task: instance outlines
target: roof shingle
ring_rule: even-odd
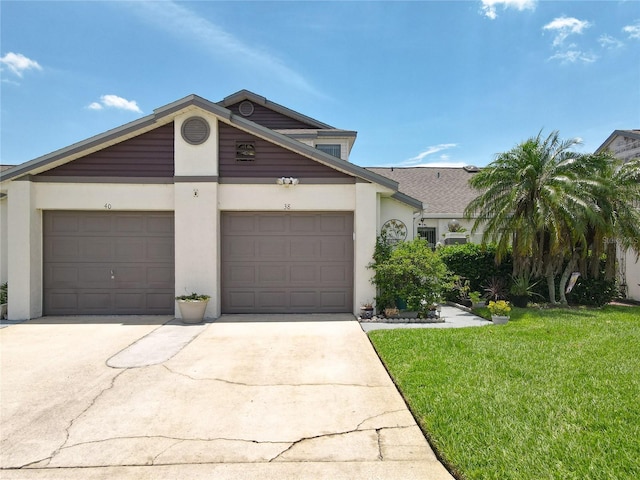
[[[469,179],[477,173],[469,172],[462,168],[415,167],[407,168],[383,168],[373,167],[368,170],[396,181],[399,185],[399,191],[423,202],[425,212],[433,214],[451,214],[457,217],[461,216],[468,203],[479,194],[468,183]]]

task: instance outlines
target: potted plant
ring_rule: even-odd
[[[199,323],[203,321],[204,316],[210,296],[204,294],[192,293],[189,295],[185,295],[177,296],[176,299],[180,310],[182,322],[190,324]]]
[[[510,298],[515,307],[526,308],[530,298],[534,293],[532,290],[539,282],[531,283],[530,275],[520,274],[520,275],[512,277],[512,284],[510,288]]]
[[[458,244],[462,244],[467,243],[468,237],[466,233],[466,229],[462,227],[456,219],[453,219],[447,223],[448,231],[443,234],[444,240],[444,245]]]
[[[374,306],[373,308],[373,303],[369,301],[362,303],[361,310],[361,318],[364,319],[371,319],[373,316]]]
[[[471,300],[472,304],[472,308],[477,308],[484,307],[486,303],[481,297],[481,293],[477,291],[474,291],[469,293],[469,299]]]
[[[495,324],[504,324],[508,322],[510,318],[509,314],[511,310],[509,303],[503,300],[497,301],[490,301],[488,307],[491,314],[492,322]]]

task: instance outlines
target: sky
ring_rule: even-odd
[[[640,129],[640,1],[469,0],[465,1],[252,1],[57,1],[1,0],[0,9],[0,163],[13,165],[28,161],[153,113],[155,109],[194,93],[215,102],[244,88],[293,110],[338,128],[359,132],[349,160],[360,166],[486,166],[500,153],[541,132],[546,135],[557,129],[562,139],[581,138],[580,152],[594,152],[616,129]]]

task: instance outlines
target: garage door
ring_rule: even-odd
[[[166,314],[174,314],[174,212],[100,212],[45,211],[43,215],[44,228],[43,247],[43,310],[45,315]]]
[[[222,301],[221,305],[223,313],[276,313],[349,312],[353,311],[353,214],[349,212],[278,213],[266,212],[223,212],[222,217]]]

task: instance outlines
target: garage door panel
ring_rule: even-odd
[[[147,217],[147,234],[150,234],[162,236],[167,236],[173,237],[174,231],[174,224],[173,217],[151,215]]]
[[[72,216],[64,216],[62,217],[50,217],[47,219],[45,219],[45,228],[49,231],[57,233],[72,233],[79,232],[80,228],[80,221],[78,217]]]
[[[290,267],[290,277],[291,281],[295,284],[306,283],[310,283],[317,284],[319,279],[318,270],[318,266],[311,264],[301,264],[299,265],[294,265]]]
[[[286,308],[288,304],[288,292],[285,290],[271,290],[261,291],[257,292],[257,297],[258,303],[255,307],[261,307],[267,309],[272,309],[276,308],[279,309]]]
[[[353,287],[353,214],[349,212],[297,212],[293,213],[259,212],[222,212],[221,292],[223,313],[245,313],[348,312],[352,311]]]
[[[256,256],[255,251],[255,238],[239,236],[233,236],[235,237],[225,238],[222,243],[222,248],[225,253],[225,258],[230,259],[251,260]]]
[[[267,265],[260,265],[258,269],[258,276],[257,280],[261,283],[276,284],[284,284],[289,281],[288,270],[287,266],[282,264],[271,264]]]
[[[222,216],[222,227],[224,231],[230,234],[242,234],[251,233],[255,231],[255,219],[253,216],[239,215],[227,216]]]
[[[237,286],[248,285],[255,283],[256,279],[256,267],[253,265],[239,265],[233,265],[228,268],[222,280],[226,283],[231,283]]]
[[[323,238],[320,242],[320,246],[319,248],[321,257],[326,260],[345,261],[351,258],[353,241],[352,239],[347,240],[335,237],[330,237],[328,238]]]
[[[139,234],[145,232],[146,228],[145,217],[142,215],[131,215],[127,216],[121,216],[116,218],[115,223],[114,233],[118,235],[123,234]]]
[[[145,259],[152,262],[163,261],[167,258],[173,257],[174,243],[172,238],[148,238],[146,246],[146,254]]]
[[[316,225],[317,219],[314,217],[306,215],[304,216],[292,214],[290,218],[290,229],[291,233],[296,234],[315,234],[317,230]]]
[[[81,217],[81,231],[86,234],[93,234],[97,233],[106,234],[110,234],[112,227],[112,218],[101,215],[96,212],[95,213]]]
[[[334,233],[341,234],[348,230],[347,220],[344,216],[340,215],[326,215],[319,218],[319,233],[323,234],[327,234]]]
[[[258,240],[258,246],[257,250],[258,258],[262,259],[277,260],[285,260],[288,256],[288,242],[285,240],[278,237],[266,237]]]
[[[226,300],[230,309],[251,308],[255,307],[256,303],[255,300],[256,292],[252,291],[242,291],[237,290],[227,293]]]
[[[290,295],[291,306],[298,309],[310,309],[315,308],[318,304],[318,292],[314,290],[308,291],[292,291]]]
[[[79,278],[79,273],[78,268],[74,267],[50,266],[46,268],[45,267],[43,276],[45,284],[54,285],[60,288],[66,288],[77,285]]]
[[[287,229],[286,225],[286,221],[285,217],[278,215],[279,216],[269,215],[265,215],[257,217],[257,224],[258,228],[257,233],[262,234],[266,234],[275,233],[279,234]]]
[[[165,267],[147,267],[146,271],[147,273],[147,281],[150,288],[166,288],[166,286],[174,283],[174,271],[173,267],[167,266]],[[171,303],[173,304],[173,300]]]
[[[320,280],[323,285],[346,286],[351,284],[351,273],[343,264],[337,264],[335,265],[324,265],[319,268]]]
[[[328,291],[320,293],[321,300],[321,304],[326,308],[340,308],[347,300],[351,298],[350,292],[342,290],[338,291]]]
[[[72,260],[81,256],[81,248],[79,239],[66,238],[64,237],[55,239],[45,246],[45,255],[54,255],[59,258],[63,258]]]
[[[79,239],[80,247],[80,253],[77,261],[82,262],[86,262],[90,261],[95,262],[111,262],[115,260],[114,255],[115,246],[113,245],[113,241],[109,238],[84,237],[84,238]]]
[[[43,310],[46,315],[101,314],[172,314],[174,310],[174,288],[175,282],[173,220],[173,212],[109,212],[45,211],[44,215]]]
[[[306,237],[303,239],[290,239],[290,258],[295,259],[295,258],[306,259],[314,259],[318,257],[320,253],[320,241],[316,239]]]

